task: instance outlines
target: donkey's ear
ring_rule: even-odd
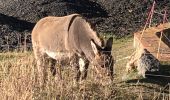
[[[98,50],[96,45],[92,39],[91,42],[92,49],[96,55],[97,53],[98,55]]]
[[[111,37],[107,40],[105,48],[106,51],[111,51],[112,50],[113,38],[114,37]]]

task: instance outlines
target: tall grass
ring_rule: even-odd
[[[112,83],[108,84],[102,84],[108,82],[105,81],[105,77],[98,79],[96,72],[89,66],[87,80],[78,85],[73,85],[73,77],[75,74],[70,66],[62,66],[62,75],[63,79],[62,81],[57,78],[57,76],[52,76],[49,65],[46,65],[47,74],[46,77],[46,84],[41,88],[38,81],[37,69],[34,57],[32,52],[24,52],[26,53],[18,52],[9,52],[5,53],[0,53],[0,100],[60,100],[67,99],[71,100],[92,99],[103,99],[130,100],[139,99],[137,100],[150,99],[156,100],[161,99],[166,99],[168,100],[169,96],[169,89],[164,87],[163,85],[159,84],[159,80],[149,80],[151,79],[145,80],[146,79],[139,80],[135,77],[135,73],[130,75],[126,75],[125,70],[125,66],[128,59],[123,59],[117,62],[116,62],[114,70],[115,70],[115,77]],[[113,54],[116,59],[120,59],[130,55],[133,51],[132,44],[132,38],[121,40],[114,40],[113,49]],[[128,78],[125,82],[122,78],[125,74]]]
[[[0,90],[1,94],[0,96],[1,100],[30,100],[32,97],[32,91],[34,82],[33,78],[34,74],[33,70],[34,68],[33,62],[32,55],[20,53],[14,53],[14,52],[12,53],[0,54],[0,74]]]

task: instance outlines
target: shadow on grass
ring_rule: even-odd
[[[147,83],[156,84],[162,86],[164,86],[168,84],[169,82],[170,84],[170,65],[168,64],[166,65],[161,65],[160,67],[160,71],[158,72],[152,73],[150,72],[146,73],[146,78],[140,79],[136,79],[128,80],[127,83],[137,83],[138,81],[142,83]]]

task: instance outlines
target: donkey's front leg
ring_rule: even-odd
[[[75,54],[70,61],[70,65],[71,65],[74,71],[74,75],[75,75],[73,80],[74,82],[73,83],[75,86],[78,82],[80,78],[81,73],[79,68],[78,59],[78,55]]]
[[[79,65],[81,74],[81,78],[79,79],[82,81],[86,79],[88,70],[89,62],[88,60],[81,58],[79,58]]]

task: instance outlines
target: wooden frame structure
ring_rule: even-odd
[[[160,61],[170,61],[170,47],[162,41],[160,41],[160,39],[157,35],[156,33],[166,30],[166,29],[170,29],[170,23],[163,23],[165,24],[161,24],[155,27],[151,27],[144,30],[145,31],[141,31],[134,33],[134,46],[137,50],[137,48],[143,49],[146,49],[152,54]],[[170,34],[170,30],[169,33],[167,34]],[[160,43],[160,47],[159,45]],[[142,33],[143,32],[143,35]]]

